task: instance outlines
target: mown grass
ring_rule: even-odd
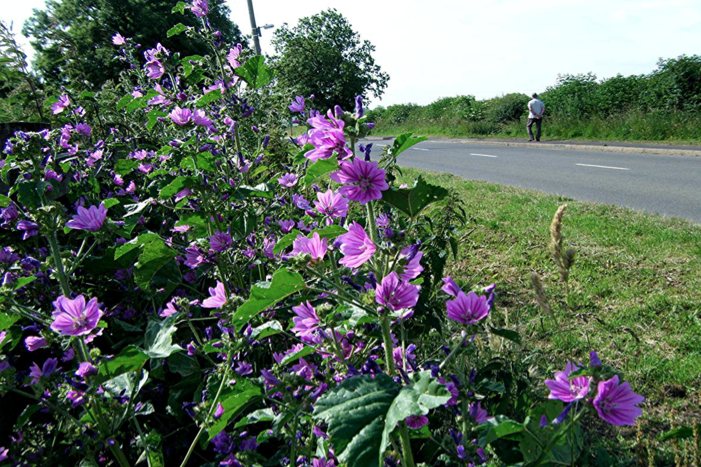
[[[701,134],[698,130],[701,126],[701,115],[681,112],[656,113],[630,112],[606,117],[598,116],[575,118],[562,118],[546,116],[543,122],[543,140],[577,140],[663,142],[667,144],[700,144]],[[499,124],[485,120],[471,121],[456,119],[432,119],[411,118],[398,125],[378,120],[377,125],[373,130],[373,135],[384,136],[401,134],[407,132],[429,136],[476,138],[508,138],[527,139],[526,120],[504,124]]]
[[[586,203],[533,191],[462,179],[456,176],[404,169],[408,178],[422,173],[427,181],[444,186],[465,202],[473,232],[461,246],[459,259],[450,264],[450,274],[464,283],[477,284],[497,283],[499,293],[494,317],[522,333],[526,351],[538,356],[538,369],[545,379],[568,360],[587,361],[590,350],[597,350],[603,361],[623,371],[635,391],[647,397],[640,429],[652,443],[658,434],[676,424],[700,423],[701,413],[701,226],[677,219],[668,219],[613,206]],[[576,260],[570,274],[568,292],[559,277],[549,249],[549,227],[556,209],[565,202],[568,206],[563,223],[564,246],[576,248]],[[532,270],[541,276],[553,313],[547,316],[537,305],[529,277]],[[627,435],[623,445],[631,448],[640,442],[632,430],[604,429],[610,438],[622,434]],[[669,445],[656,447],[656,465],[672,465],[663,460],[675,457]],[[638,456],[645,458],[646,450]]]

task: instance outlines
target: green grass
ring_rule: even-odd
[[[543,122],[543,140],[565,140],[663,142],[667,144],[700,144],[701,136],[698,130],[701,126],[701,115],[690,113],[655,113],[629,112],[608,117],[559,118],[546,116]],[[525,120],[504,124],[491,123],[486,120],[468,121],[457,119],[431,119],[411,117],[400,124],[390,124],[379,119],[372,135],[382,136],[395,135],[407,132],[424,135],[457,138],[514,138],[523,139],[527,138]]]
[[[677,410],[676,424],[701,419],[701,226],[677,219],[667,219],[613,206],[591,204],[532,191],[461,179],[456,176],[404,169],[408,178],[422,173],[427,181],[447,187],[465,202],[473,232],[461,246],[459,259],[450,264],[450,275],[470,284],[496,283],[499,291],[494,318],[521,332],[528,352],[537,355],[543,378],[552,376],[552,370],[562,368],[567,360],[587,361],[590,349],[598,351],[602,361],[622,370],[634,389],[646,397],[643,430],[649,438],[671,427],[670,410]],[[550,222],[558,206],[565,203],[569,205],[563,221],[564,246],[576,248],[576,261],[571,269],[568,295],[548,250]],[[531,270],[541,275],[554,316],[544,315],[536,303],[529,279]],[[628,438],[632,439],[633,431],[627,430]]]

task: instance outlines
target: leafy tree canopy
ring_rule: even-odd
[[[24,25],[23,33],[32,39],[32,45],[37,51],[34,67],[47,83],[53,85],[73,84],[83,88],[97,88],[110,79],[114,79],[124,67],[123,63],[113,59],[114,53],[111,37],[117,32],[126,37],[131,37],[142,46],[142,51],[153,47],[160,41],[166,48],[178,50],[185,55],[200,54],[205,44],[184,34],[165,39],[167,31],[177,22],[192,26],[198,19],[188,12],[171,14],[176,0],[47,0],[45,10],[35,9],[33,15]],[[209,0],[210,10],[208,19],[213,28],[221,31],[223,40],[227,42],[244,42],[239,29],[229,18],[230,11],[223,0]]]
[[[285,24],[274,33],[273,43],[277,56],[273,57],[273,63],[278,73],[278,85],[288,92],[306,96],[315,94],[315,107],[321,110],[332,107],[337,104],[346,109],[353,108],[355,96],[361,95],[366,99],[371,95],[377,98],[381,96],[386,88],[389,77],[376,63],[372,55],[376,48],[367,40],[362,41],[344,16],[334,9],[330,9],[310,17],[302,18],[296,27],[290,28]]]

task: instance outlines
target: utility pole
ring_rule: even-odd
[[[252,0],[247,0],[250,20],[252,30],[252,34],[256,55],[261,55],[261,49],[259,39],[260,31],[256,24],[255,16],[253,7]]]

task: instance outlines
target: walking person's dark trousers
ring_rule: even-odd
[[[535,138],[532,131],[532,127],[535,122],[536,128],[536,133],[535,140],[540,141],[541,134],[541,130],[542,118],[528,118],[527,128],[528,134],[531,141]]]

